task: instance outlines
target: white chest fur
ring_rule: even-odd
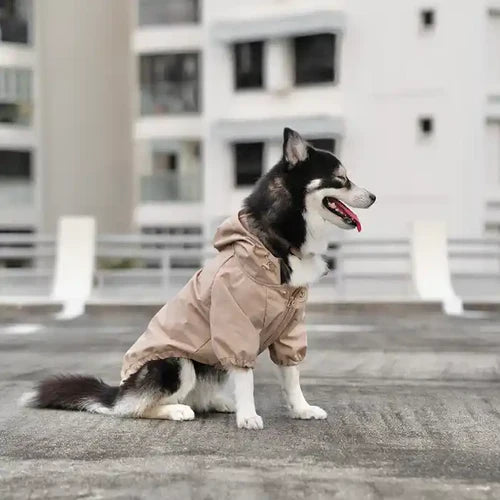
[[[328,247],[328,244],[332,236],[332,224],[326,221],[318,214],[314,211],[305,210],[304,217],[306,224],[306,237],[304,243],[301,248],[301,252],[304,254],[321,254],[325,253]]]
[[[290,284],[293,286],[304,286],[316,281],[328,271],[327,264],[320,255],[313,254],[309,254],[301,258],[291,255],[289,257],[289,263],[292,271],[291,273]]]
[[[294,286],[303,286],[315,282],[328,272],[328,267],[321,255],[327,251],[328,244],[331,239],[332,226],[319,215],[313,211],[306,210],[304,217],[306,224],[306,239],[300,250],[304,257],[300,258],[293,255],[289,255],[289,261],[292,272],[290,284]]]

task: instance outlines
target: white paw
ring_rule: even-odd
[[[231,400],[227,398],[224,398],[220,397],[213,401],[212,407],[213,411],[223,413],[234,413],[236,410],[235,403]]]
[[[178,421],[192,420],[195,418],[195,414],[193,410],[189,406],[185,405],[176,405],[175,404],[176,408],[170,409],[169,413],[169,417],[171,420]]]
[[[302,408],[298,408],[291,410],[291,414],[292,418],[297,419],[327,419],[327,413],[321,408],[317,406],[306,406]]]
[[[263,429],[263,422],[262,418],[258,415],[243,415],[239,414],[241,415],[237,415],[237,427],[247,429]]]

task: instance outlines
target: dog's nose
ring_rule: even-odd
[[[376,200],[376,196],[374,194],[370,193],[369,195],[372,205]]]

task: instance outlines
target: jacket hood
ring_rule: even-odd
[[[281,285],[280,260],[271,253],[254,234],[249,231],[246,220],[246,216],[241,212],[236,215],[225,220],[219,227],[216,232],[214,239],[214,247],[220,252],[233,249],[242,267],[251,278],[258,282],[270,285]]]

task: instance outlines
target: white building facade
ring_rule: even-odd
[[[102,1],[98,0],[2,0],[0,4],[0,234],[14,232],[54,232],[60,215],[92,215],[97,217],[101,231],[125,232],[130,230],[132,215],[132,70],[133,60],[130,53],[131,6],[119,0]]]
[[[11,0],[0,3],[0,231],[51,230],[59,210],[91,213],[98,204],[105,230],[126,231],[128,218],[143,231],[211,232],[220,219],[236,211],[256,179],[280,157],[282,128],[289,125],[320,146],[334,151],[348,168],[353,179],[378,195],[378,202],[369,211],[360,213],[364,228],[362,235],[338,231],[336,238],[406,236],[415,219],[444,219],[452,236],[478,237],[500,231],[500,2],[496,0],[404,0],[255,0],[240,3],[229,0],[135,0],[130,62],[136,68],[130,87],[125,32],[129,29],[128,2],[92,0],[84,5],[75,0]],[[135,147],[133,174],[128,166],[130,127]],[[129,124],[128,102],[134,102],[134,124]],[[96,45],[108,49],[89,59]],[[107,77],[84,81],[89,72]],[[75,154],[84,148],[96,157]],[[57,39],[65,36],[58,56]],[[67,79],[58,76],[75,67]]]
[[[1,2],[0,7],[0,231],[31,231],[37,222],[40,197],[38,177],[40,173],[38,163],[38,125],[37,63],[32,0],[20,0],[16,2]]]
[[[349,170],[352,178],[378,195],[378,204],[361,216],[364,230],[360,237],[387,238],[408,235],[412,221],[419,219],[445,219],[452,237],[479,237],[500,228],[500,2],[491,0],[433,0],[380,0],[254,0],[245,3],[228,0],[138,0],[137,24],[132,43],[138,62],[137,119],[135,125],[135,171],[137,200],[133,221],[143,229],[169,230],[203,227],[210,233],[222,218],[236,211],[257,177],[280,158],[282,127],[291,126],[322,147],[334,150]],[[353,233],[337,232],[337,238],[351,238]]]

